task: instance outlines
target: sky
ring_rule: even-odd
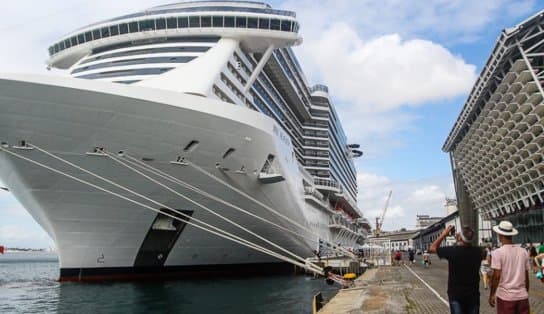
[[[300,33],[304,40],[301,45],[293,48],[310,84],[326,84],[350,142],[360,144],[365,156],[356,160],[359,191],[358,204],[363,213],[371,222],[382,213],[389,189],[393,191],[383,227],[387,231],[415,227],[417,213],[444,217],[445,197],[455,198],[448,155],[441,148],[469,93],[502,30],[513,26],[543,9],[544,4],[535,0],[487,0],[483,1],[463,0],[333,0],[318,1],[314,0],[269,1],[273,8],[296,11],[301,28]],[[67,33],[92,23],[159,5],[173,2],[173,0],[92,0],[50,1],[18,0],[4,4],[0,13],[0,34],[4,43],[0,53],[0,73],[34,73],[61,75],[66,73],[46,70],[47,48]],[[10,193],[0,190],[0,245],[40,248],[55,246],[50,238]]]

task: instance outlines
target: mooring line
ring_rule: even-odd
[[[122,189],[126,191],[172,211],[186,218],[186,220],[162,211],[110,190],[74,176],[57,169],[11,151],[1,146],[0,150],[5,152],[13,156],[49,170],[60,175],[64,176],[101,191],[125,200],[148,209],[154,212],[162,214],[175,220],[180,221],[192,226],[220,237],[226,239],[269,255],[311,271],[322,275],[326,274],[321,269],[317,270],[312,268],[313,264],[303,263],[297,261],[242,238],[192,217],[165,205],[150,199],[140,194],[118,184],[91,172],[42,149],[34,145],[28,145],[54,158],[71,165],[76,168]],[[218,230],[217,232],[208,228],[208,227]]]

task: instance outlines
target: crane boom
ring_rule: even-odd
[[[386,213],[388,209],[388,208],[392,193],[392,190],[390,190],[388,194],[384,208],[382,214],[380,221],[380,228],[383,224]]]
[[[374,231],[376,237],[379,237],[381,233],[381,228],[383,224],[387,210],[388,208],[392,193],[392,190],[390,190],[387,197],[385,205],[380,218],[376,217],[376,227]]]

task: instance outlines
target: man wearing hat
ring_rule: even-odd
[[[480,300],[479,285],[479,273],[481,262],[484,257],[483,250],[479,247],[472,246],[471,243],[474,236],[474,231],[469,227],[463,227],[461,231],[456,234],[457,246],[441,247],[442,241],[449,235],[455,232],[454,226],[451,225],[446,227],[439,237],[431,245],[429,252],[437,254],[439,258],[448,260],[448,288],[447,292],[450,305],[450,311],[452,314],[475,313],[479,313]]]
[[[509,221],[501,221],[498,225],[493,227],[493,231],[497,233],[502,246],[493,252],[491,267],[493,271],[489,300],[489,304],[493,307],[497,304],[497,314],[510,313],[529,314],[530,310],[528,297],[529,283],[529,270],[530,266],[527,251],[519,246],[514,246],[511,238],[519,233]]]

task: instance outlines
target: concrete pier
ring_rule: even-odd
[[[449,313],[447,293],[447,261],[439,260],[436,256],[432,256],[432,265],[427,268],[423,267],[419,256],[415,264],[408,264],[397,266],[385,266],[377,268],[369,269],[355,281],[355,288],[343,289],[324,306],[318,313],[326,314],[391,313]],[[544,284],[537,280],[534,274],[530,274],[530,301],[532,313],[544,313]],[[488,303],[489,290],[485,290],[481,282],[480,291],[480,314],[496,314],[496,308],[491,308]]]

